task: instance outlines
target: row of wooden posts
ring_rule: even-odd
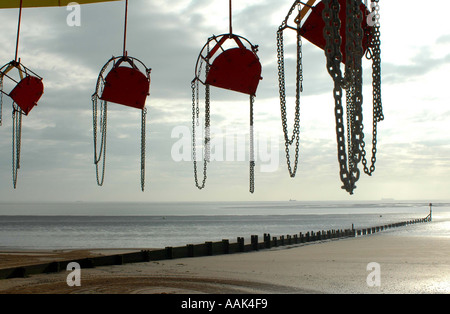
[[[431,215],[421,219],[416,219],[379,226],[360,229],[354,229],[353,224],[351,229],[346,229],[311,232],[275,237],[265,233],[260,243],[258,235],[251,235],[250,242],[246,244],[243,237],[238,237],[236,242],[230,243],[228,239],[216,242],[206,242],[202,244],[187,244],[186,246],[174,247],[167,247],[163,249],[151,250],[143,250],[129,253],[80,259],[67,261],[57,261],[49,263],[4,269],[0,269],[0,279],[23,277],[35,274],[65,271],[69,262],[77,262],[81,268],[91,268],[101,266],[120,265],[128,263],[146,262],[181,258],[207,256],[225,254],[240,253],[254,251],[289,245],[313,243],[314,242],[363,236],[368,235],[393,228],[431,221]]]

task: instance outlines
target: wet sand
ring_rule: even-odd
[[[292,245],[253,252],[146,262],[140,263],[101,267],[81,270],[81,287],[69,287],[65,281],[70,271],[63,271],[58,273],[34,275],[29,277],[0,280],[0,293],[46,293],[57,294],[78,293],[111,294],[115,293],[126,294],[178,294],[182,293],[195,294],[228,294],[232,293],[271,294],[324,293],[330,294],[390,293],[450,293],[450,238],[402,236],[383,234],[376,234],[368,236],[301,245]],[[86,250],[53,252],[27,252],[0,254],[0,267],[30,264],[37,260],[46,262],[60,258],[67,259],[118,253],[131,250]],[[374,269],[367,270],[367,265],[374,261],[380,265],[380,286],[369,287],[366,279]]]

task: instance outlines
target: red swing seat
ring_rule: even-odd
[[[258,59],[254,53],[244,47],[238,47],[229,49],[221,53],[213,62],[206,79],[206,84],[251,95],[255,95],[261,76],[262,67]]]
[[[254,96],[261,78],[262,67],[256,54],[257,50],[257,46],[253,46],[248,40],[240,36],[229,33],[210,37],[201,52],[198,58],[195,72],[197,78],[204,84],[247,94]],[[207,60],[209,67],[203,82],[200,78],[201,66],[203,60]],[[230,48],[225,50],[222,45],[227,41],[232,39],[236,43],[238,47]],[[206,53],[206,49],[213,40],[217,43],[211,50]],[[241,39],[246,41],[251,47],[251,50],[245,47]],[[216,53],[221,50],[220,54]],[[208,63],[212,60],[211,64]]]
[[[105,85],[100,99],[106,101],[115,103],[140,109],[144,109],[146,99],[149,94],[150,82],[148,78],[140,71],[138,69],[124,66],[115,66],[108,74],[105,79]]]
[[[27,115],[37,103],[43,94],[44,90],[44,86],[41,79],[33,76],[26,76],[16,85],[9,95],[13,100],[20,108],[25,115]]]

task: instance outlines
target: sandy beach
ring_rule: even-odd
[[[66,294],[70,293],[119,294],[224,294],[235,293],[264,294],[290,294],[311,293],[344,294],[365,293],[375,294],[450,293],[450,238],[435,237],[398,236],[381,233],[362,237],[324,241],[319,243],[291,245],[252,252],[157,261],[81,269],[81,286],[69,287],[66,282],[68,271],[50,274],[33,275],[26,278],[17,278],[0,280],[0,294],[18,293],[37,293]],[[51,260],[75,258],[112,254],[121,250],[82,250],[77,251],[43,252],[3,252],[0,256],[2,268]],[[367,285],[367,277],[372,274],[373,269],[367,269],[367,265],[373,262],[378,263],[380,286],[371,286]]]

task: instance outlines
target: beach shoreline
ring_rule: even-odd
[[[330,294],[377,293],[450,293],[450,237],[431,237],[397,236],[383,232],[361,237],[322,241],[305,244],[296,244],[250,252],[198,257],[193,257],[81,269],[81,287],[68,287],[66,279],[70,272],[63,270],[57,273],[33,275],[25,278],[16,278],[0,280],[0,293],[49,293],[53,294],[80,293],[134,293],[157,294],[204,293],[208,294],[251,293],[275,294],[280,293],[325,293]],[[105,255],[113,253],[135,251],[132,249],[90,249],[86,250],[65,250],[49,252],[3,252],[1,256],[15,256],[17,260],[32,256],[36,258],[64,258]],[[372,272],[367,270],[370,263],[377,263],[380,267],[381,286],[369,286],[367,281]]]

